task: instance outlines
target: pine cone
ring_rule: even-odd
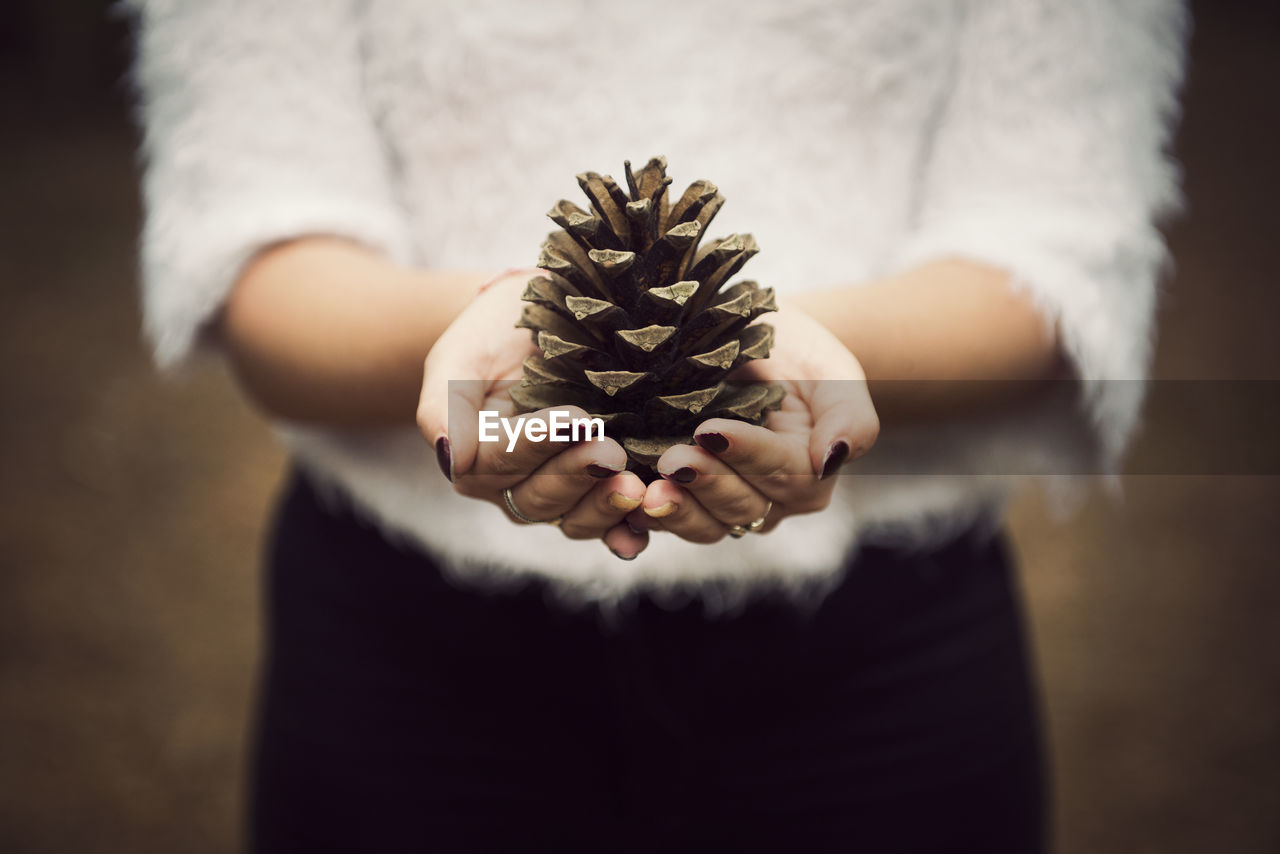
[[[691,443],[694,427],[709,417],[729,417],[757,424],[780,405],[785,391],[778,385],[725,382],[726,374],[745,362],[769,355],[774,328],[755,319],[776,308],[773,291],[747,280],[724,286],[759,249],[750,234],[733,235],[698,246],[702,235],[724,201],[714,183],[696,180],[675,203],[670,203],[665,158],[656,157],[635,175],[628,161],[625,167],[629,196],[611,177],[588,171],[576,177],[591,204],[590,212],[562,199],[548,214],[560,228],[545,240],[538,263],[547,273],[530,281],[522,297],[528,303],[517,326],[530,329],[541,353],[525,360],[523,381],[510,389],[511,397],[522,413],[557,405],[577,405],[606,422],[606,434],[620,441],[629,456],[628,467],[647,483],[657,477],[652,465],[672,444]]]

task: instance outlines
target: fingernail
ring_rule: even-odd
[[[677,508],[676,502],[669,501],[656,508],[645,508],[644,513],[653,518],[661,518],[672,514]]]
[[[725,452],[729,447],[729,442],[727,438],[721,434],[716,432],[710,432],[696,435],[694,440],[704,449],[712,453],[719,454]]]
[[[441,436],[437,441],[435,445],[437,460],[442,472],[449,481],[453,481],[452,463],[449,440],[445,436]]]
[[[687,484],[692,482],[697,476],[698,472],[691,467],[686,466],[679,469],[667,476],[672,480],[681,484]]]
[[[642,514],[638,514],[630,513],[625,519],[626,524],[631,531],[636,534],[647,534],[652,528],[648,518]]]
[[[833,444],[829,449],[824,460],[821,479],[825,479],[834,474],[845,462],[849,455],[849,446],[846,441],[840,440]]]
[[[604,479],[619,473],[620,470],[616,470],[597,464],[592,463],[587,466],[586,471],[591,477],[599,479]]]
[[[625,495],[620,492],[612,492],[608,497],[608,503],[615,509],[623,511],[632,511],[642,503],[643,498],[632,498]]]
[[[638,555],[638,553],[627,555],[620,552],[611,548],[610,551],[618,558],[626,561],[630,561],[635,559]]]

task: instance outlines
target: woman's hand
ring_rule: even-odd
[[[419,428],[435,448],[442,469],[459,494],[497,504],[515,522],[528,523],[511,514],[503,491],[509,489],[512,503],[526,519],[556,522],[566,536],[575,539],[601,539],[617,556],[630,560],[647,546],[648,534],[632,532],[622,520],[640,504],[646,491],[643,482],[626,470],[626,451],[613,439],[594,439],[571,446],[563,442],[531,441],[523,430],[510,449],[505,435],[497,442],[479,442],[479,411],[495,411],[503,418],[516,414],[507,389],[521,378],[523,358],[536,352],[528,330],[515,328],[527,273],[502,278],[477,296],[439,338],[426,359],[418,416]],[[550,409],[526,415],[527,420],[549,421]],[[571,418],[587,415],[576,407],[561,407]]]
[[[786,516],[823,510],[829,503],[835,483],[833,476],[844,463],[865,453],[874,444],[880,427],[861,366],[849,350],[825,328],[798,308],[780,302],[780,310],[768,320],[775,328],[775,344],[768,359],[751,362],[734,374],[733,379],[778,383],[788,391],[780,410],[769,414],[764,427],[719,417],[702,423],[694,433],[698,446],[678,445],[666,451],[656,465],[663,478],[648,485],[641,508],[628,515],[628,523],[635,529],[665,529],[693,542],[708,543],[721,539],[735,526],[745,526],[764,518],[760,533],[770,531]]]

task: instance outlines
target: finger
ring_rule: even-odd
[[[649,517],[641,506],[637,504],[637,508],[626,514],[623,521],[631,531],[638,534],[663,530],[660,519]]]
[[[647,547],[649,540],[648,533],[637,533],[632,531],[624,524],[620,523],[610,528],[602,538],[604,543],[614,555],[624,560],[632,560]]]
[[[477,381],[450,381],[449,377],[462,375],[447,357],[436,359],[428,358],[425,364],[423,386],[417,413],[417,423],[425,438],[435,448],[442,472],[451,480],[472,467],[477,451],[477,419],[484,400],[484,383]]]
[[[809,442],[809,455],[813,471],[823,478],[831,477],[848,461],[856,459],[870,449],[878,436],[879,422],[865,382],[855,381],[814,381],[805,388],[814,423]]]
[[[640,505],[645,493],[645,485],[634,473],[624,472],[599,482],[574,506],[565,512],[560,526],[564,534],[573,539],[596,539],[602,537],[608,529],[622,522],[629,512]]]
[[[549,408],[509,418],[486,419],[483,432],[477,428],[479,438],[474,467],[466,476],[480,480],[470,485],[470,491],[488,491],[512,486],[530,476],[550,459],[571,447],[570,434],[562,430],[558,436],[551,432],[552,412],[560,413],[561,420],[587,418],[587,413],[579,407],[567,406]],[[455,474],[461,477],[463,472],[455,461]]]
[[[724,419],[712,419],[698,427],[695,438],[702,446],[722,449],[716,456],[736,471],[756,489],[775,503],[787,505],[790,512],[809,512],[826,507],[835,483],[823,484],[813,468],[809,452],[809,431],[784,432]]]
[[[696,446],[680,444],[668,449],[657,462],[656,469],[662,477],[679,485],[694,496],[701,505],[717,520],[727,525],[748,525],[766,514],[772,501],[726,464],[708,452]]]
[[[513,500],[524,514],[534,519],[554,519],[565,515],[571,510],[604,479],[610,479],[624,470],[627,461],[626,453],[616,441],[607,438],[597,441],[583,442],[553,456],[527,477],[510,488]],[[598,538],[607,525],[603,525],[589,538]],[[617,517],[608,523],[617,522]]]
[[[700,446],[728,465],[769,498],[776,501],[785,500],[796,488],[801,488],[814,479],[808,456],[808,431],[786,433],[727,419],[710,419],[697,427],[694,438]]]
[[[661,522],[663,529],[693,543],[711,543],[719,541],[727,534],[727,527],[707,511],[692,494],[665,480],[656,480],[648,485],[642,506],[646,515]]]

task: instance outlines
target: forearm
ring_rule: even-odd
[[[797,294],[791,301],[825,325],[854,353],[861,363],[883,422],[945,417],[960,412],[1002,403],[1066,372],[1055,329],[1045,321],[1026,294],[1010,288],[1006,272],[963,260],[946,260],[924,265],[894,276],[857,286]]]
[[[364,247],[335,239],[309,238],[278,246],[262,254],[247,268],[233,290],[215,328],[244,392],[267,414],[291,420],[350,425],[412,425],[422,381],[424,359],[435,341],[472,297],[485,274],[420,271],[397,266]]]
[[[487,274],[414,270],[398,266],[362,246],[334,239],[308,238],[268,250],[250,265],[235,286],[215,327],[243,390],[266,413],[291,420],[357,425],[412,424],[421,388],[423,363],[434,342],[470,300]],[[1005,273],[979,264],[948,259],[862,285],[796,294],[791,301],[831,330],[862,362],[882,421],[939,417],[1021,393],[1027,386],[1062,374],[1063,366],[1055,334],[1025,295],[1009,289]]]

